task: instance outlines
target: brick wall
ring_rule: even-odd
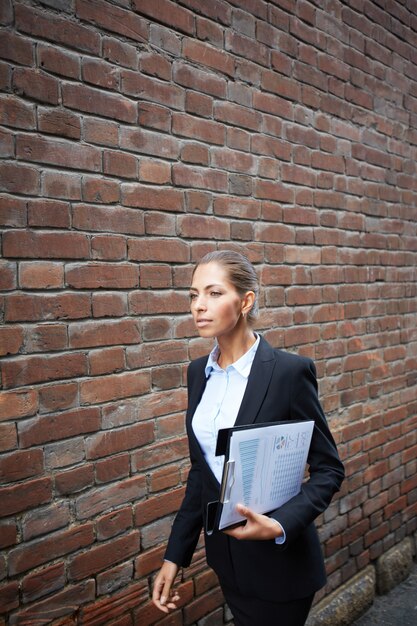
[[[1,156],[0,187],[2,324],[0,328],[2,392],[0,398],[0,544],[0,624],[150,625],[161,617],[149,602],[150,582],[159,565],[174,514],[180,503],[188,467],[184,422],[186,363],[210,347],[196,336],[189,317],[187,291],[192,263],[208,250],[232,246],[245,252],[258,268],[264,286],[259,328],[273,345],[311,356],[317,364],[322,401],[349,473],[342,492],[319,521],[331,591],[417,528],[417,316],[416,312],[417,206],[417,8],[414,0],[209,0],[2,0],[0,7]],[[183,610],[162,624],[223,624],[222,598],[200,548],[180,584]]]

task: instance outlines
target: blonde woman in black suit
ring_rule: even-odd
[[[315,424],[308,460],[309,478],[303,485],[299,494],[277,509],[265,515],[258,514],[239,504],[239,511],[247,521],[235,528],[205,536],[207,562],[215,571],[237,626],[303,626],[316,593],[326,582],[324,563],[314,520],[329,504],[334,493],[339,489],[344,477],[344,470],[318,398],[314,363],[309,359],[273,348],[251,328],[257,312],[258,286],[256,272],[246,257],[233,251],[220,251],[207,254],[195,267],[190,291],[191,311],[200,336],[217,340],[211,353],[190,363],[188,370],[188,407],[186,420],[191,462],[184,500],[174,521],[163,564],[154,582],[153,602],[165,614],[176,609],[179,598],[173,587],[179,568],[189,566],[205,520],[207,503],[218,499],[223,457],[214,456],[218,430],[236,425],[294,420],[314,420]]]

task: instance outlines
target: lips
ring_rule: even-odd
[[[202,326],[210,323],[211,321],[211,320],[204,318],[199,318],[201,319],[197,319],[196,323],[198,326]]]

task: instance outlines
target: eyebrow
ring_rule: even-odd
[[[214,287],[222,287],[222,285],[218,284],[210,284],[212,285],[208,285],[203,289],[207,290],[210,289]],[[197,291],[199,290],[193,287],[190,287],[190,291]]]

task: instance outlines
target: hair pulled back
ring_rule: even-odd
[[[255,294],[255,301],[253,307],[247,315],[248,324],[253,324],[257,318],[258,310],[259,283],[257,275],[253,266],[247,258],[243,254],[230,250],[221,250],[208,253],[199,260],[194,269],[194,273],[198,266],[212,263],[216,263],[225,269],[229,281],[235,288],[239,295],[243,297],[247,291],[253,291]]]

